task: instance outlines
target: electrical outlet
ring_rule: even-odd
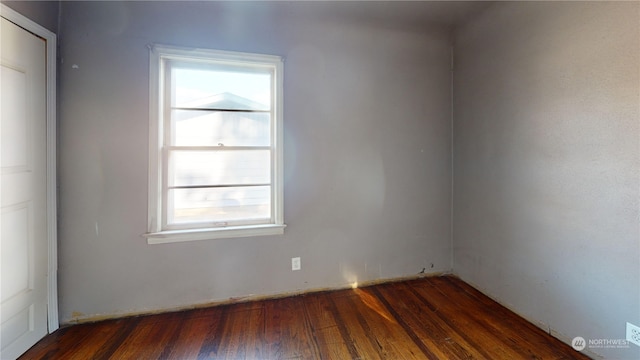
[[[640,327],[627,322],[626,325],[626,340],[636,345],[640,346]]]
[[[291,263],[292,271],[300,270],[301,268],[301,262],[300,257],[295,257],[291,259]]]

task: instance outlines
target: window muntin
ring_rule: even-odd
[[[150,149],[157,152],[157,156],[150,155],[150,228],[147,238],[167,237],[169,233],[182,230],[199,230],[199,238],[207,238],[201,232],[210,232],[210,237],[226,237],[223,230],[233,230],[232,236],[250,236],[252,225],[259,229],[259,235],[281,233],[284,226],[282,216],[282,147],[281,106],[282,102],[281,59],[271,56],[201,50],[193,51],[157,46],[152,51],[152,71],[157,71],[157,105],[152,107],[152,132],[157,125],[157,135],[152,133]],[[153,125],[153,112],[158,114]],[[154,156],[158,164],[154,170]]]

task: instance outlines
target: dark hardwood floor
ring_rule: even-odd
[[[315,293],[273,300],[250,302],[156,315],[127,318],[72,326],[61,329],[43,339],[19,359],[308,359],[583,359],[587,358],[495,302],[455,277],[443,276],[385,284],[349,290]]]

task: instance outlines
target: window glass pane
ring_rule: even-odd
[[[209,151],[178,151],[171,151],[170,158],[173,176],[168,186],[213,185],[271,184],[270,150],[231,150]]]
[[[173,145],[180,146],[218,146],[222,144],[226,146],[270,146],[271,141],[270,132],[270,113],[219,112],[184,110],[172,110],[172,118],[174,130],[173,139]]]
[[[181,224],[193,222],[206,222],[213,223],[213,226],[223,226],[225,222],[250,221],[257,222],[270,219],[271,190],[270,186],[254,187],[213,188],[201,189],[173,189],[168,191],[173,207],[168,208],[168,224]]]
[[[271,73],[244,72],[204,69],[197,69],[173,67],[172,72],[172,99],[171,103],[173,107],[206,108],[238,109],[243,110],[271,110]]]

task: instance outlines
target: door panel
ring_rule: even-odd
[[[3,18],[1,26],[0,91],[0,244],[0,359],[9,359],[17,357],[47,334],[47,260],[46,135],[46,41]]]
[[[30,279],[31,256],[29,248],[32,240],[29,234],[29,227],[30,209],[29,202],[8,207],[2,208],[2,260],[1,267],[2,273],[11,273],[11,276],[3,276],[1,287],[1,301],[4,303],[11,297],[17,294],[28,291],[32,287]],[[23,240],[28,238],[28,242]]]
[[[27,123],[24,119],[27,117],[26,111],[27,107],[26,101],[27,83],[27,73],[7,66],[8,64],[3,63],[0,69],[0,78],[2,81],[2,167],[9,169],[13,167],[27,166],[28,152],[28,146]]]

